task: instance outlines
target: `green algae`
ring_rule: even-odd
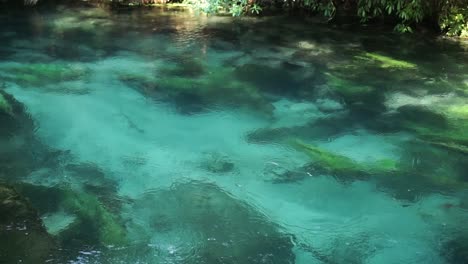
[[[446,110],[447,111],[447,115],[451,116],[452,118],[468,120],[468,103],[465,104],[449,106]],[[461,121],[463,120],[459,120]]]
[[[66,230],[64,234],[61,234],[62,239],[74,239],[76,232],[83,232],[83,230],[89,230],[90,225],[95,227],[96,235],[102,245],[122,245],[127,243],[125,229],[117,220],[115,216],[106,209],[95,196],[85,192],[75,192],[68,190],[63,192],[62,205],[65,210],[76,214],[77,218],[77,222],[70,229]]]
[[[80,190],[73,190],[68,187],[49,187],[24,183],[15,185],[19,192],[32,201],[34,207],[42,214],[48,214],[56,212],[63,212],[76,217],[76,220],[72,223],[64,230],[58,233],[56,237],[60,243],[65,245],[98,244],[103,246],[118,245],[123,245],[127,243],[126,232],[124,227],[119,221],[116,215],[112,214],[101,202],[97,197],[88,192]]]
[[[336,72],[326,72],[325,76],[327,83],[326,87],[331,90],[333,94],[339,95],[351,110],[354,111],[370,114],[377,114],[383,112],[385,109],[384,103],[385,97],[384,89],[377,89],[378,86],[364,82],[356,81],[352,78],[346,77],[342,77],[342,74],[336,74]]]
[[[359,97],[367,95],[374,92],[376,90],[372,87],[367,85],[362,85],[347,79],[341,78],[338,76],[331,73],[326,73],[325,75],[327,79],[327,85],[335,91],[341,95],[346,98],[351,98],[358,99]]]
[[[468,182],[463,178],[463,174],[455,169],[460,165],[460,156],[466,154],[463,149],[458,149],[458,155],[448,160],[443,152],[436,148],[431,148],[426,142],[420,142],[424,147],[424,151],[418,150],[396,160],[388,159],[384,159],[371,162],[357,162],[345,156],[328,151],[316,146],[302,142],[298,140],[295,140],[290,143],[293,147],[309,156],[313,160],[297,171],[302,173],[285,172],[285,174],[279,175],[272,181],[278,183],[285,183],[303,180],[309,176],[309,172],[318,172],[332,175],[343,181],[366,180],[375,180],[378,185],[402,199],[413,199],[424,193],[435,188],[442,191],[462,190],[468,186]],[[441,165],[439,162],[442,157],[445,157],[445,163]],[[409,189],[413,190],[413,193],[408,193]]]
[[[310,144],[307,144],[298,140],[296,140],[291,142],[296,149],[303,152],[313,160],[312,166],[319,167],[332,174],[341,175],[348,175],[351,177],[367,177],[373,174],[389,174],[398,170],[398,164],[396,161],[388,159],[379,160],[374,162],[364,163],[357,162],[345,156],[334,153]]]
[[[391,57],[375,53],[366,52],[364,53],[353,57],[359,61],[362,61],[370,63],[371,63],[381,68],[395,70],[393,69],[404,70],[408,70],[417,69],[417,65],[413,63],[401,60],[396,59]]]

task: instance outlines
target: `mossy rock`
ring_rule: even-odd
[[[101,202],[96,196],[84,191],[75,190],[65,187],[48,187],[23,183],[17,185],[18,191],[31,200],[34,206],[42,214],[48,214],[60,211],[76,216],[76,220],[65,230],[59,233],[57,237],[63,247],[77,247],[89,245],[110,246],[124,245],[128,242],[126,236],[126,232],[124,226],[119,222],[118,217],[111,213]]]
[[[11,187],[0,183],[0,258],[3,263],[45,263],[53,253],[56,245],[53,239],[46,231],[40,218],[37,213],[27,200],[21,196]]]

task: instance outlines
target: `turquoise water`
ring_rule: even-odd
[[[293,263],[468,263],[468,44],[426,36],[403,36],[346,26],[335,28],[289,18],[252,18],[208,17],[181,9],[120,10],[61,8],[55,11],[1,14],[0,46],[0,128],[0,187],[10,185],[37,216],[0,220],[3,239],[21,242],[0,251],[0,263],[198,263],[202,264]],[[45,230],[30,222],[43,223]]]

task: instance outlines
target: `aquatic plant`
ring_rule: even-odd
[[[127,241],[125,229],[116,216],[111,213],[99,200],[97,197],[88,192],[80,190],[74,190],[69,187],[61,186],[49,187],[24,183],[20,183],[15,186],[21,194],[31,200],[35,208],[42,214],[49,214],[62,211],[68,214],[76,217],[76,220],[59,233],[56,237],[61,244],[68,247],[91,245],[109,246],[112,245],[125,245]]]
[[[59,235],[62,240],[76,240],[78,234],[79,234],[86,230],[97,233],[85,234],[81,237],[92,236],[96,236],[97,241],[90,240],[85,242],[95,244],[98,240],[101,245],[112,245],[114,246],[127,244],[127,242],[125,229],[122,224],[117,221],[117,217],[111,213],[101,203],[96,197],[88,193],[66,190],[62,194],[61,205],[67,212],[74,213],[77,217],[77,221],[68,229]]]
[[[365,53],[358,55],[355,56],[356,59],[361,60],[372,63],[380,67],[388,69],[404,69],[402,70],[416,69],[417,65],[413,63],[401,60],[396,59],[391,57],[380,54],[368,52],[365,52]]]
[[[371,174],[388,174],[398,170],[398,165],[396,161],[388,159],[379,160],[372,162],[362,163],[355,161],[348,157],[334,153],[310,144],[297,140],[290,141],[291,145],[298,150],[303,152],[313,160],[310,165],[306,166],[313,168],[319,168],[331,174],[339,176],[345,176],[351,178],[365,178],[371,176]]]
[[[358,100],[363,98],[370,94],[374,93],[375,89],[373,87],[356,83],[350,80],[344,79],[330,73],[326,73],[325,75],[327,79],[327,85],[346,99]]]

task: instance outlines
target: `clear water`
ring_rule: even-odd
[[[403,36],[352,28],[336,29],[290,18],[253,18],[207,17],[180,9],[119,10],[63,8],[55,11],[38,11],[27,13],[3,12],[0,16],[0,86],[23,105],[35,126],[20,129],[0,138],[0,176],[32,204],[54,242],[45,248],[2,252],[0,263],[202,263],[301,263],[468,263],[468,129],[468,65],[468,46],[462,43],[422,36]],[[11,130],[8,123],[0,123],[1,130]]]

